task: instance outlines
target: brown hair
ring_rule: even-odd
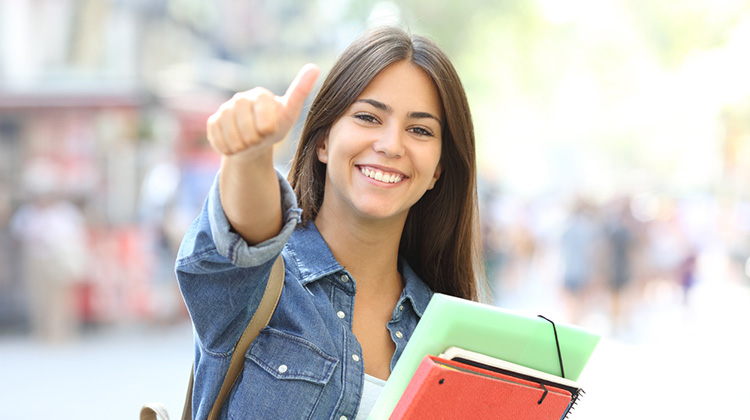
[[[410,35],[397,27],[379,27],[363,34],[344,51],[328,74],[310,108],[289,176],[289,181],[296,194],[303,213],[303,223],[315,219],[323,201],[326,166],[317,159],[316,148],[326,136],[331,126],[350,106],[375,76],[389,65],[399,61],[408,60],[422,68],[431,78],[436,85],[442,104],[445,120],[443,129],[441,162],[442,172],[440,179],[409,211],[401,240],[399,252],[424,282],[435,292],[474,300],[478,299],[478,275],[484,281],[478,225],[475,143],[472,121],[468,104],[462,84],[448,57],[432,40],[416,35]]]

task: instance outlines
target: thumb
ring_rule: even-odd
[[[290,119],[294,120],[300,113],[305,100],[311,91],[320,72],[319,66],[309,63],[302,67],[288,88],[285,94],[281,99],[286,114]]]

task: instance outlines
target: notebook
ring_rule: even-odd
[[[550,322],[543,318],[441,294],[434,294],[428,306],[370,414],[367,420],[388,420],[390,416],[419,366],[427,355],[437,356],[453,346],[550,374],[561,376],[561,367],[564,367],[564,377],[574,381],[578,379],[599,340],[599,335],[576,326]]]
[[[565,416],[571,404],[572,397],[569,391],[550,385],[546,385],[505,374],[467,365],[454,361],[434,356],[428,355],[423,360],[390,417],[391,420],[442,420],[471,419],[496,420],[559,420]]]
[[[555,375],[529,368],[485,355],[467,350],[457,347],[450,347],[444,352],[440,354],[440,358],[475,367],[486,370],[505,374],[543,384],[558,387],[569,391],[575,399],[582,391],[582,386],[575,381]]]

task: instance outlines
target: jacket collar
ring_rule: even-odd
[[[312,221],[305,224],[299,224],[291,236],[285,247],[289,255],[294,261],[300,283],[304,286],[332,274],[345,271],[335,258],[327,244]],[[421,317],[425,310],[433,293],[429,288],[416,274],[404,258],[399,257],[399,268],[404,280],[405,284],[399,303],[400,306],[406,301],[410,302],[417,315]]]

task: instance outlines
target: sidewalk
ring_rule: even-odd
[[[173,419],[180,419],[192,361],[192,331],[189,323],[170,327],[136,327],[122,328],[84,337],[73,343],[49,347],[21,338],[3,338],[0,344],[0,400],[3,407],[0,411],[0,420],[53,419],[57,420],[80,419],[137,420],[141,404],[150,401],[164,402]]]
[[[586,391],[570,420],[666,419],[748,418],[741,405],[747,398],[743,380],[750,375],[750,331],[745,323],[750,317],[750,288],[726,283],[698,285],[687,310],[678,302],[664,302],[642,309],[631,334],[618,338],[604,336],[580,379]],[[180,416],[192,358],[192,332],[189,324],[167,327],[128,327],[87,336],[71,344],[47,348],[24,338],[0,338],[0,420],[53,419],[58,420],[81,419],[136,420],[141,406],[146,401],[160,401],[166,404],[174,420]]]
[[[653,308],[642,314],[637,322],[637,334],[624,340],[603,339],[580,378],[586,392],[571,420],[669,419],[749,419],[745,405],[747,398],[745,380],[750,374],[750,330],[747,325],[750,315],[750,288],[726,283],[702,285],[695,289],[689,309],[676,302]]]

